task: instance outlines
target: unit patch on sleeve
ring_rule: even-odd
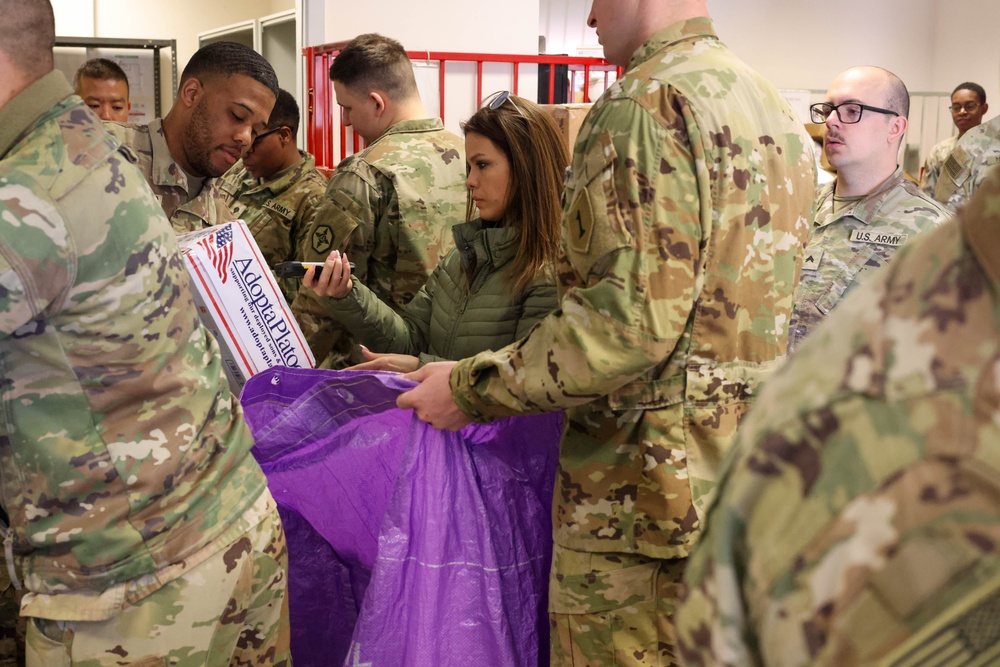
[[[316,253],[323,254],[327,253],[333,246],[334,236],[332,229],[329,225],[319,225],[313,232],[311,239],[311,244],[313,249]]]
[[[577,197],[568,215],[566,226],[566,232],[569,238],[569,245],[573,250],[585,255],[589,250],[591,239],[593,233],[594,219],[589,193],[587,190],[583,190]]]

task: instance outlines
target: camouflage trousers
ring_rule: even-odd
[[[19,613],[20,601],[23,596],[23,590],[16,592],[7,572],[6,558],[0,555],[0,667],[23,667],[25,663],[25,643],[26,621]]]
[[[644,667],[674,667],[680,664],[675,647],[673,616],[686,559],[659,560],[633,554],[593,553],[576,551],[555,545],[550,579],[549,602],[551,665],[555,667],[601,666],[606,665]]]
[[[224,549],[107,621],[56,621],[38,618],[29,618],[27,636],[27,667],[150,667],[154,666],[203,667],[282,665],[290,667],[287,589],[287,550],[280,520],[273,505],[260,523]]]

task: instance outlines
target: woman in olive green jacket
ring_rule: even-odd
[[[408,372],[427,362],[444,359],[456,360],[508,345],[519,338],[556,306],[555,267],[560,235],[560,198],[563,176],[569,160],[567,150],[551,117],[533,102],[502,92],[491,97],[464,125],[469,189],[468,222],[454,226],[455,247],[446,254],[423,287],[400,315],[351,277],[347,256],[332,252],[317,280],[313,268],[302,280],[324,299],[331,311],[366,347],[363,351],[368,361],[354,368]]]

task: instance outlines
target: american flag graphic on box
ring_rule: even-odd
[[[214,268],[222,283],[226,283],[228,278],[228,268],[233,256],[233,234],[231,225],[225,225],[218,230],[214,231],[198,243],[204,248]]]
[[[192,294],[203,322],[218,342],[222,363],[234,394],[238,395],[247,379],[263,369],[278,365],[296,368],[313,368],[315,360],[272,272],[265,262],[244,220],[235,220],[211,227],[181,234],[177,238],[191,278]]]

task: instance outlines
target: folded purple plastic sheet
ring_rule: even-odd
[[[551,500],[561,423],[558,414],[516,417],[485,425],[472,424],[457,434],[439,431],[394,406],[397,395],[414,385],[396,374],[275,367],[252,377],[240,397],[257,443],[254,451],[284,517],[289,551],[289,590],[293,661],[296,667],[349,665],[388,666],[544,665],[548,663],[547,583],[551,551]]]

